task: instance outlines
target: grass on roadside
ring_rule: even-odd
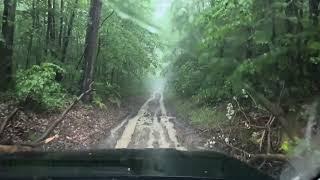
[[[172,96],[167,97],[167,102],[173,106],[176,112],[178,117],[180,117],[185,120],[189,121],[192,124],[200,127],[209,128],[217,128],[222,126],[229,122],[226,117],[226,111],[219,108],[204,106],[200,106],[195,103],[190,99],[182,99]]]

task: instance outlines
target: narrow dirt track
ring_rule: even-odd
[[[132,149],[159,148],[173,148],[179,150],[188,150],[184,147],[178,142],[176,131],[174,127],[174,123],[172,121],[175,117],[168,117],[165,106],[163,101],[163,97],[162,93],[154,93],[142,106],[136,116],[126,119],[120,124],[111,131],[109,137],[102,142],[98,147],[100,149],[108,149],[112,148],[119,149],[123,149],[127,148]]]

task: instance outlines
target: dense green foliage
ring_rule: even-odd
[[[171,57],[174,61],[169,68],[169,72],[174,72],[170,77],[172,85],[177,93],[184,97],[194,97],[199,103],[210,104],[228,100],[241,94],[241,90],[249,86],[274,101],[281,97],[284,102],[296,97],[295,101],[313,95],[319,91],[319,78],[320,73],[319,58],[319,25],[312,17],[308,1],[295,0],[291,1],[256,0],[236,1],[216,0],[218,1],[192,1],[183,4],[179,1],[174,1],[173,19],[177,29],[183,37]]]
[[[154,52],[154,51],[157,46],[157,36],[128,19],[122,19],[118,16],[112,16],[108,21],[109,25],[101,28],[100,42],[105,42],[100,45],[100,51],[96,68],[97,76],[97,81],[103,83],[105,87],[109,87],[111,88],[104,93],[106,95],[112,91],[116,90],[119,93],[124,93],[121,95],[126,95],[126,88],[132,89],[135,84],[139,84],[138,87],[140,86],[140,82],[144,80],[143,78],[147,76],[150,71],[154,70],[157,66],[156,58]]]
[[[64,101],[59,101],[65,97],[56,98],[60,95],[61,89],[65,89],[69,94],[80,95],[84,72],[84,50],[87,45],[85,44],[86,30],[88,23],[88,13],[90,2],[86,0],[75,0],[69,1],[51,0],[45,1],[32,0],[28,1],[18,1],[17,5],[14,25],[15,25],[13,57],[13,66],[17,73],[13,72],[13,76],[16,76],[16,90],[20,99],[24,100],[32,94],[33,99],[46,106],[60,107]],[[98,33],[98,40],[97,49],[92,50],[96,53],[94,66],[95,96],[95,100],[100,99],[113,99],[118,103],[122,97],[137,94],[145,90],[143,83],[144,78],[158,66],[156,59],[155,50],[159,45],[157,35],[152,33],[144,27],[148,25],[148,19],[141,17],[151,17],[151,11],[150,0],[135,2],[128,2],[124,7],[124,3],[116,1],[103,1],[102,13]],[[62,81],[60,82],[54,82],[54,70],[46,64],[39,66],[43,63],[53,63],[65,70]],[[0,14],[3,13],[1,5]]]
[[[65,71],[60,67],[50,63],[45,63],[40,66],[36,65],[29,69],[18,71],[17,75],[16,90],[18,98],[22,103],[36,103],[35,105],[42,107],[48,108],[50,109],[63,107],[66,101],[66,95],[65,91],[62,87],[57,80],[57,77],[62,76]]]
[[[319,0],[241,0],[237,1],[221,0],[205,0],[201,1],[193,0],[186,2],[182,0],[175,0],[171,9],[172,24],[179,40],[172,47],[170,52],[165,55],[168,66],[164,72],[168,81],[168,92],[172,93],[168,101],[174,104],[178,113],[193,124],[198,125],[202,128],[209,128],[215,132],[214,136],[219,133],[226,134],[229,130],[228,139],[233,139],[234,145],[250,152],[301,154],[306,150],[312,149],[309,140],[304,140],[306,131],[305,127],[311,116],[317,116],[315,111],[312,115],[309,111],[310,104],[315,101],[320,89],[320,71]],[[267,127],[271,121],[274,128],[269,133],[269,141],[262,127]],[[275,116],[274,120],[266,118]],[[225,139],[220,139],[223,143]]]

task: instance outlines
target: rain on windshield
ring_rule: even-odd
[[[175,149],[179,151],[214,151],[228,155],[246,163],[269,175],[277,177],[290,165],[302,172],[311,172],[320,167],[319,150],[319,119],[320,65],[319,0],[241,0],[237,1],[225,0],[53,0],[44,1],[34,0],[4,0],[0,5],[1,22],[0,53],[0,152],[36,151],[82,151],[92,149]],[[311,162],[302,168],[301,162]]]

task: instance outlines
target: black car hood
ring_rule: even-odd
[[[114,179],[142,178],[143,179],[163,178],[184,179],[190,178],[197,179],[248,179],[271,180],[272,178],[259,172],[258,171],[235,159],[220,153],[207,151],[197,152],[183,152],[170,149],[164,149],[156,150],[152,149],[136,150],[123,149],[121,150],[108,150],[77,152],[34,152],[30,153],[6,154],[0,155],[0,179],[13,178],[21,178],[26,179],[43,178],[56,179],[54,178],[71,179],[91,179],[95,178]]]

